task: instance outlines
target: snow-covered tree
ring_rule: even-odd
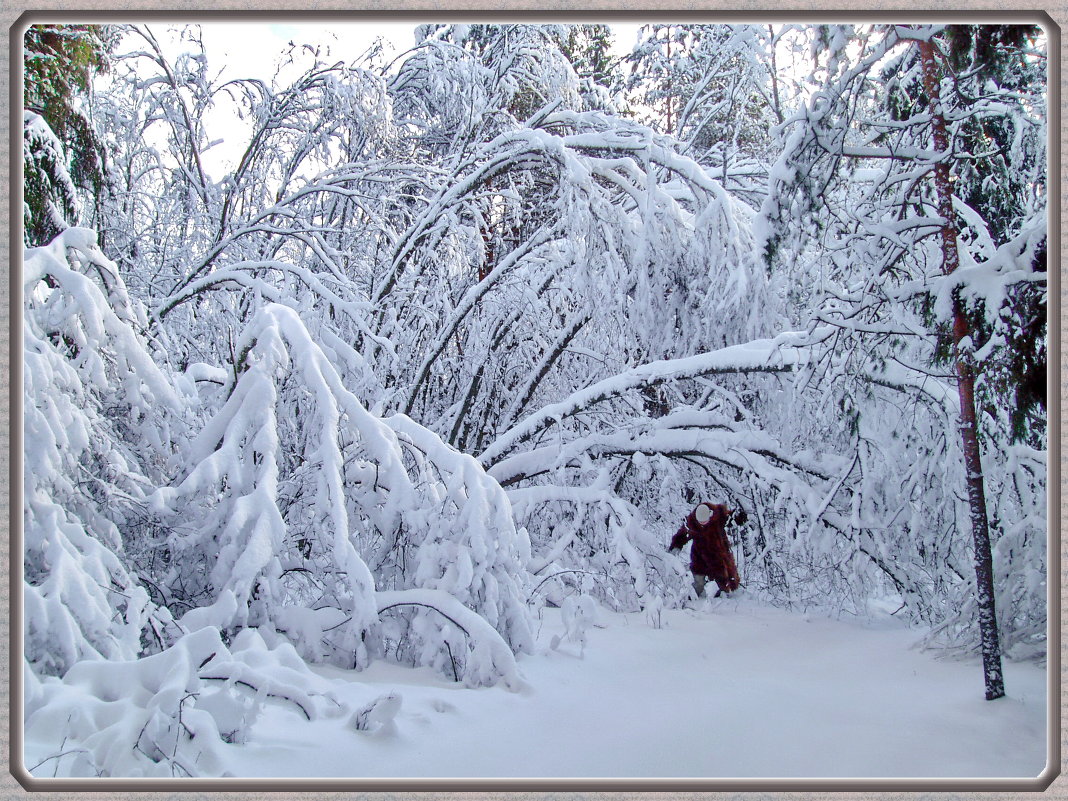
[[[170,644],[173,626],[168,611],[151,584],[142,580],[146,554],[163,531],[146,503],[152,486],[173,468],[173,443],[184,435],[186,399],[165,368],[158,366],[144,337],[145,314],[129,297],[115,266],[98,250],[93,232],[70,227],[48,245],[27,251],[24,260],[24,552],[25,656],[34,673],[60,675],[77,661],[87,659],[127,659]]]
[[[23,206],[24,241],[28,245],[42,245],[67,227],[79,224],[86,200],[95,202],[104,190],[105,176],[102,145],[89,118],[85,102],[91,93],[94,74],[108,69],[109,50],[115,45],[116,29],[110,26],[37,24],[29,26],[24,37],[24,65],[23,88],[24,126],[23,160],[24,168]]]
[[[669,24],[643,26],[642,37],[626,60],[629,64],[628,93],[637,117],[654,128],[678,138],[686,154],[713,169],[723,185],[755,206],[762,200],[767,163],[770,159],[773,127],[783,121],[786,79],[777,71],[776,54],[781,36],[772,26],[720,24]]]
[[[794,125],[787,148],[773,174],[776,183],[763,212],[770,225],[766,251],[772,258],[786,241],[793,245],[785,259],[796,258],[807,240],[819,243],[810,251],[816,295],[824,294],[819,319],[836,326],[869,380],[901,391],[899,402],[913,403],[924,395],[959,397],[947,421],[959,429],[960,445],[925,452],[952,460],[957,496],[967,490],[967,502],[958,502],[953,538],[970,531],[976,577],[974,588],[990,698],[1003,694],[990,543],[1000,532],[988,533],[987,486],[999,494],[1007,475],[984,474],[981,451],[1006,450],[1012,440],[1003,423],[977,416],[975,381],[1005,336],[982,337],[984,328],[1013,328],[1020,316],[1011,312],[1017,285],[1042,287],[1046,276],[1035,268],[1045,248],[1044,139],[1045,90],[1040,66],[1033,66],[1027,93],[1003,84],[963,53],[978,38],[997,42],[1005,61],[1035,62],[1037,29],[1004,35],[929,28],[878,26],[862,33],[847,27],[823,28],[818,39],[825,52],[826,80]],[[999,199],[973,189],[985,172],[1009,169],[1027,184],[1012,212],[1005,213]],[[941,476],[933,470],[928,491],[913,490],[911,501],[933,511],[940,508],[930,491],[946,480],[944,464]],[[976,134],[987,126],[1014,130],[1013,145],[999,148],[990,137]],[[1015,562],[1045,571],[1040,536],[1030,538],[1033,551]],[[970,321],[969,306],[991,322],[982,328]],[[1021,591],[1015,581],[1001,590],[1012,598]],[[958,187],[951,178],[958,168],[965,177]],[[1026,592],[1042,591],[1031,579]],[[946,364],[945,342],[952,343]]]

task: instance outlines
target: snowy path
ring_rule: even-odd
[[[307,724],[282,707],[272,707],[257,724],[246,747],[233,749],[234,776],[469,777],[1036,777],[1045,766],[1045,671],[1033,665],[1006,664],[1007,699],[984,702],[980,669],[975,662],[940,661],[909,647],[917,634],[897,627],[896,619],[875,627],[802,616],[769,608],[748,600],[729,600],[698,611],[667,611],[664,628],[652,628],[643,615],[600,614],[605,627],[591,630],[585,654],[567,641],[553,652],[546,645],[561,630],[557,611],[547,610],[540,636],[544,651],[519,662],[530,688],[514,694],[499,688],[468,690],[442,680],[431,672],[378,665],[360,675],[335,671],[340,695],[357,706],[389,691],[404,698],[391,731],[354,732],[342,718]]]

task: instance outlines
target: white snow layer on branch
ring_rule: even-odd
[[[705,375],[731,373],[781,372],[796,368],[805,362],[804,346],[818,340],[829,331],[829,327],[822,327],[812,332],[787,332],[773,338],[733,345],[708,353],[676,359],[655,361],[631,369],[574,392],[566,399],[546,406],[533,413],[502,434],[478,456],[479,461],[490,467],[511,449],[548,427],[601,401],[619,396],[638,388]]]

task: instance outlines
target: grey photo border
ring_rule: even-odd
[[[21,305],[11,305],[21,294],[21,206],[22,164],[15,134],[20,126],[21,88],[13,82],[21,75],[21,50],[15,46],[30,23],[47,21],[96,22],[143,20],[189,22],[266,20],[411,21],[463,19],[519,19],[533,21],[645,20],[712,21],[770,20],[839,21],[1013,21],[1038,23],[1046,29],[1050,44],[1050,97],[1051,123],[1049,136],[1050,174],[1061,176],[1061,189],[1050,210],[1050,237],[1060,242],[1065,174],[1060,156],[1066,139],[1061,92],[1064,58],[1060,30],[1068,15],[1068,5],[1039,8],[1014,0],[953,3],[951,8],[918,7],[900,0],[861,10],[811,0],[783,9],[770,0],[750,0],[743,5],[709,1],[586,0],[579,9],[564,0],[525,0],[503,7],[460,0],[386,0],[381,4],[363,0],[337,5],[317,0],[266,0],[247,4],[188,0],[170,3],[147,0],[127,0],[119,10],[111,3],[88,0],[71,9],[67,2],[42,1],[19,4],[0,0],[6,58],[0,60],[0,95],[9,100],[9,124],[1,136],[8,158],[0,160],[0,172],[10,190],[3,194],[7,235],[0,243],[9,271],[9,283],[0,289],[0,315],[7,323],[8,348],[0,348],[0,382],[8,382],[0,393],[0,419],[7,422],[5,447],[0,448],[0,483],[7,481],[6,492],[0,492],[0,519],[8,525],[9,549],[0,566],[7,589],[9,615],[0,615],[0,667],[7,680],[0,683],[0,707],[8,717],[8,727],[0,727],[0,759],[8,763],[0,773],[0,799],[19,798],[31,791],[43,799],[64,798],[75,792],[106,792],[108,798],[158,798],[160,792],[252,800],[269,791],[273,798],[339,798],[354,795],[385,800],[433,793],[435,798],[501,798],[521,793],[527,798],[574,800],[595,793],[606,799],[664,797],[687,799],[710,798],[712,794],[759,793],[761,797],[821,798],[830,793],[861,798],[918,793],[956,798],[982,793],[1011,799],[1037,793],[1068,799],[1068,781],[1062,776],[1065,715],[1068,699],[1062,683],[1064,669],[1062,542],[1059,529],[1063,511],[1061,399],[1064,380],[1061,263],[1050,274],[1050,310],[1055,309],[1056,336],[1049,330],[1049,425],[1061,434],[1050,441],[1048,492],[1048,576],[1062,579],[1048,582],[1049,629],[1052,635],[1047,670],[1047,765],[1034,779],[444,779],[40,779],[29,776],[22,763],[22,723],[21,582],[16,583],[22,552],[21,478],[22,428],[21,358],[16,348],[21,336]]]

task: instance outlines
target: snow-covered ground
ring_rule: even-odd
[[[393,694],[356,730],[351,713],[308,723],[288,705],[269,702],[243,745],[224,746],[230,775],[241,777],[679,777],[1036,777],[1046,762],[1046,673],[1034,664],[1006,663],[1007,698],[984,701],[981,671],[976,661],[941,660],[911,647],[919,635],[891,618],[860,624],[783,611],[744,597],[706,601],[696,609],[663,611],[658,622],[646,614],[615,614],[598,609],[598,626],[588,629],[586,647],[566,638],[560,610],[545,609],[539,631],[539,652],[519,660],[526,687],[514,693],[499,687],[468,690],[425,669],[406,669],[378,663],[365,672],[321,671],[346,709],[356,711],[378,698]],[[54,750],[56,743],[27,741],[27,763],[31,765]]]

